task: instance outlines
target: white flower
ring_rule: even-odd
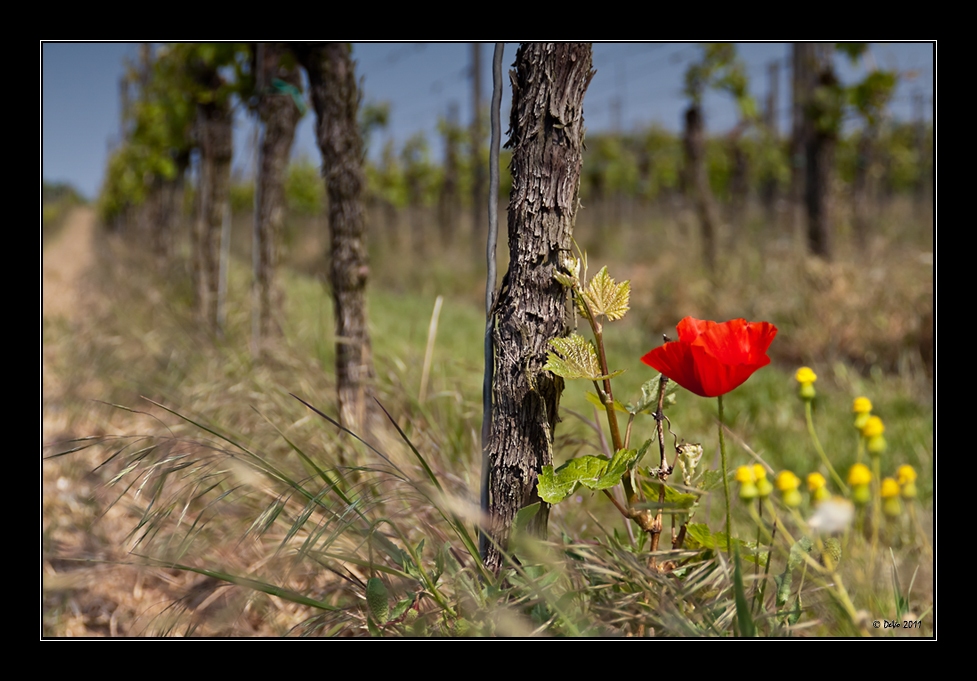
[[[828,534],[838,533],[850,526],[854,516],[854,507],[852,503],[840,497],[835,497],[822,501],[819,505],[807,524],[812,528]]]

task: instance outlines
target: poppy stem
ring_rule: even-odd
[[[723,485],[725,500],[726,524],[726,548],[728,558],[731,554],[731,512],[728,469],[724,433],[724,420],[723,395],[718,395],[719,425],[719,441],[720,445]]]

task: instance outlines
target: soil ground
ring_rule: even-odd
[[[188,631],[187,609],[199,614],[219,607],[230,591],[194,574],[130,567],[127,548],[138,517],[115,498],[97,467],[109,454],[97,447],[56,458],[43,458],[70,448],[74,438],[152,428],[150,417],[118,412],[94,401],[105,393],[97,380],[79,378],[64,361],[64,349],[76,339],[91,333],[92,308],[100,304],[90,276],[99,266],[99,238],[92,209],[83,206],[70,212],[62,229],[45,249],[42,257],[42,614],[41,635],[46,637],[180,635],[184,633],[262,635],[260,622],[215,622],[211,617],[209,625]]]

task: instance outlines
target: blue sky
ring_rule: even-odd
[[[110,146],[118,141],[120,108],[118,84],[126,59],[138,60],[138,43],[41,43],[42,175],[46,180],[69,182],[91,199],[98,194]],[[365,102],[390,102],[392,109],[390,126],[371,142],[374,152],[389,138],[399,145],[419,131],[426,133],[435,161],[442,156],[436,126],[454,102],[464,125],[471,119],[471,43],[353,43]],[[689,64],[701,56],[697,43],[595,43],[593,63],[597,72],[585,96],[584,113],[587,131],[634,130],[655,123],[679,132],[686,101],[682,94],[683,76]],[[932,119],[935,47],[929,43],[872,43],[867,59],[853,66],[839,56],[836,67],[843,82],[852,82],[864,76],[872,63],[904,75],[891,107],[893,118],[909,121],[913,115],[913,94],[918,91],[926,98],[926,119]],[[788,132],[789,95],[789,43],[736,43],[750,78],[751,91],[761,105],[769,89],[768,64],[775,60],[781,61],[778,111],[781,133]],[[717,133],[731,129],[737,121],[732,99],[719,94],[709,94],[704,102],[707,129]],[[235,128],[235,168],[247,174],[253,152],[254,120],[239,111]],[[313,113],[302,119],[292,156],[305,155],[318,163],[313,128]],[[506,43],[503,61],[503,114],[505,118],[511,96],[507,73],[515,57],[517,43]],[[481,45],[483,98],[487,101],[491,92],[492,43]]]

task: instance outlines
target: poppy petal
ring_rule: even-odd
[[[731,391],[743,383],[758,369],[771,363],[766,353],[777,332],[777,327],[767,322],[749,322],[741,318],[722,323],[686,317],[677,324],[679,340],[664,345],[646,354],[641,360],[700,397],[714,397]]]

